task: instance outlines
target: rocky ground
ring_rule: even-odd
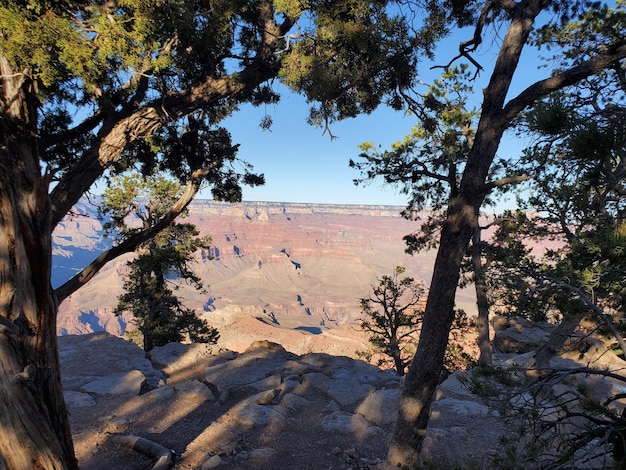
[[[401,379],[391,371],[383,371],[361,361],[318,353],[297,356],[284,350],[279,344],[262,341],[255,342],[244,352],[219,351],[215,346],[171,344],[154,350],[149,361],[143,351],[125,340],[103,333],[60,337],[63,377],[78,459],[82,469],[149,469],[153,462],[127,447],[114,443],[113,436],[120,434],[142,437],[176,451],[176,468],[282,469],[322,469],[373,468],[384,459],[389,434],[396,416]],[[427,445],[431,453],[455,454],[454,449],[437,448],[434,441],[442,438],[451,423],[447,416],[473,412],[484,414],[485,432],[496,433],[491,418],[482,405],[452,398],[469,393],[457,382],[452,381],[433,418],[435,439]],[[468,436],[476,430],[473,424],[464,434]],[[463,453],[469,460],[479,456]],[[464,425],[455,419],[457,428]]]
[[[151,469],[155,462],[130,448],[121,436],[141,437],[175,452],[175,468],[183,470],[219,468],[231,469],[381,469],[396,414],[402,380],[393,373],[350,358],[319,353],[295,355],[276,343],[255,340],[246,351],[238,353],[213,346],[172,344],[153,350],[149,359],[132,343],[105,333],[59,337],[64,385],[77,455],[82,470]],[[468,390],[466,374],[455,373],[439,386],[433,407],[423,454],[440,468],[453,462],[472,468],[495,468],[506,452],[499,438],[507,433],[502,414],[501,400],[490,402]],[[531,362],[532,352],[523,354],[498,355],[499,361],[517,365]],[[508,345],[519,341],[519,330],[513,325]],[[601,365],[612,370],[623,369],[623,361]],[[557,360],[575,362],[575,356]],[[588,365],[590,356],[578,358]],[[579,468],[603,468],[597,465]]]

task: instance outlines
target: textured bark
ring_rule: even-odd
[[[153,227],[148,227],[128,238],[119,244],[102,253],[87,266],[76,275],[55,290],[59,304],[72,293],[77,290],[91,280],[99,271],[104,266],[110,261],[125,253],[132,252],[141,244],[149,240],[163,229],[168,226],[186,209],[196,196],[201,186],[202,178],[209,173],[211,168],[194,170],[191,178],[181,196],[165,215]]]
[[[36,107],[34,86],[25,75],[15,73],[4,59],[0,57],[1,93],[3,112],[0,121],[0,134],[2,138],[0,151],[0,460],[7,469],[16,470],[77,468],[60,379],[60,368],[56,340],[56,303],[50,283],[51,263],[51,212],[46,178],[40,172],[36,139],[34,139],[36,122]]]
[[[441,243],[436,260],[417,350],[406,376],[400,402],[400,409],[392,444],[389,451],[389,463],[395,466],[400,463],[409,464],[417,461],[424,436],[435,389],[440,382],[443,360],[450,330],[454,317],[454,298],[459,279],[461,262],[470,236],[477,219],[477,212],[459,199],[453,202],[447,219],[442,229]]]
[[[0,467],[16,470],[77,468],[61,386],[56,337],[57,300],[50,284],[52,251],[51,246],[52,230],[82,196],[120,157],[124,149],[133,141],[150,135],[165,123],[220,102],[225,98],[247,97],[260,84],[277,76],[281,58],[275,54],[276,44],[291,27],[294,19],[286,18],[278,25],[270,1],[262,2],[259,12],[263,25],[261,39],[256,55],[240,73],[222,77],[206,76],[187,89],[161,97],[141,106],[122,106],[121,111],[99,110],[71,133],[86,129],[98,129],[94,143],[50,191],[48,176],[41,173],[39,153],[37,89],[29,70],[13,70],[4,57],[0,57]],[[157,233],[164,224],[143,232],[95,261],[79,276],[58,291],[64,297],[88,281],[106,263]],[[180,203],[169,214],[173,219],[196,194],[200,180],[195,175]]]
[[[255,58],[239,72],[224,76],[205,76],[194,84],[178,92],[171,92],[124,114],[101,115],[101,126],[97,133],[96,140],[90,149],[84,153],[83,158],[66,173],[51,192],[52,208],[52,224],[54,228],[67,213],[104,173],[106,169],[118,161],[124,149],[135,140],[148,137],[166,123],[180,118],[200,109],[205,109],[221,103],[226,97],[235,100],[240,96],[247,96],[260,85],[277,77],[281,63],[280,57],[276,52],[276,43],[294,26],[295,18],[285,17],[280,25],[276,23],[271,2],[264,1],[257,10],[263,21],[262,39]]]

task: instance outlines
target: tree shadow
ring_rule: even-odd
[[[383,435],[390,430],[370,426],[363,417],[355,413],[358,402],[347,405],[338,402],[323,389],[307,378],[307,374],[313,374],[327,381],[332,380],[323,364],[336,359],[330,355],[295,356],[273,343],[265,342],[263,346],[240,354],[232,353],[197,358],[186,366],[174,369],[164,367],[167,385],[138,396],[92,396],[96,404],[90,407],[72,409],[72,426],[82,469],[95,470],[118,468],[137,470],[152,468],[150,460],[111,442],[109,432],[140,436],[172,449],[179,457],[180,468],[199,468],[210,458],[221,459],[228,469],[279,468],[339,468],[362,459],[373,461],[384,457],[386,445]],[[330,415],[348,420],[341,432],[324,427]],[[348,358],[336,358],[348,366]],[[95,443],[97,448],[85,448]],[[185,389],[190,382],[194,387]]]

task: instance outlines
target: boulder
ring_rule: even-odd
[[[226,362],[234,357],[235,353],[229,351],[225,352],[220,351],[218,347],[214,345],[201,343],[186,344],[176,343],[168,343],[167,345],[153,348],[149,353],[150,359],[155,366],[162,369],[169,374],[196,366],[198,364],[206,364],[207,367],[220,363]]]
[[[247,352],[242,354],[227,362],[221,363],[208,367],[203,376],[203,380],[214,384],[221,390],[228,388],[253,384],[281,372],[286,359],[283,352],[262,348],[250,349]]]
[[[65,391],[64,394],[65,401],[67,405],[70,410],[85,407],[92,406],[96,404],[94,400],[89,394],[80,392],[72,391]]]
[[[502,353],[508,353],[521,354],[537,350],[541,345],[545,343],[550,333],[556,326],[546,323],[534,323],[526,319],[518,317],[508,319],[508,321],[498,324],[495,333],[493,344],[494,349]]]
[[[61,364],[62,382],[64,390],[81,391],[82,387],[103,377],[118,373],[127,373],[131,371],[139,371],[143,376],[143,380],[149,382],[154,389],[163,378],[163,374],[153,368],[152,363],[145,356],[145,352],[135,344],[105,332],[100,332],[85,335],[65,336],[58,337],[59,354]]]
[[[398,389],[384,389],[378,390],[368,395],[356,409],[355,411],[367,419],[370,423],[378,425],[386,425],[396,422],[399,405],[399,399],[402,391]]]
[[[337,380],[331,378],[322,373],[314,372],[303,375],[303,384],[312,386],[329,394],[335,401],[341,405],[349,405],[354,404],[362,400],[370,393],[375,390],[374,386],[351,380],[347,377]]]
[[[212,391],[204,384],[195,380],[194,380],[180,384],[174,387],[175,392],[181,397],[187,400],[191,400],[195,402],[203,402],[209,400],[217,400],[218,397],[214,397]]]
[[[126,394],[133,395],[138,395],[145,380],[144,374],[137,370],[132,370],[127,372],[121,372],[108,375],[87,384],[82,387],[80,392],[98,394],[109,394],[122,395]]]

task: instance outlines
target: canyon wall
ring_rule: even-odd
[[[408,274],[427,284],[430,279],[434,257],[433,251],[409,257],[405,252],[403,236],[419,228],[419,222],[405,220],[400,215],[401,207],[250,202],[234,204],[200,200],[192,203],[185,221],[195,224],[202,234],[212,236],[212,247],[197,254],[193,267],[204,283],[204,292],[184,284],[178,285],[178,292],[188,308],[193,308],[221,331],[225,339],[229,334],[227,330],[244,321],[238,328],[250,329],[257,323],[316,335],[336,328],[355,329],[360,317],[359,298],[367,296],[379,276],[392,273],[396,265],[406,266]],[[116,317],[114,311],[131,254],[109,264],[89,283],[63,302],[60,307],[57,332],[62,335],[104,330],[120,336],[129,325],[130,316]],[[58,286],[110,245],[110,239],[102,239],[102,227],[92,206],[84,201],[60,224],[53,237],[54,251],[53,285]],[[470,310],[474,309],[471,291],[460,291],[458,306]]]

